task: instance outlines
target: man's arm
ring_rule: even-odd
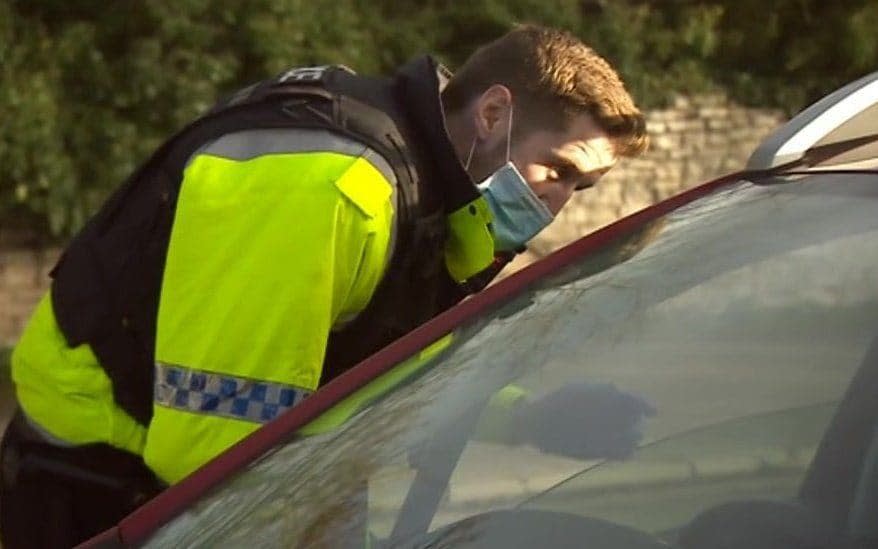
[[[209,154],[209,148],[187,166],[168,252],[157,323],[155,404],[143,458],[165,480],[174,483],[269,420],[292,407],[318,388],[327,339],[332,326],[366,306],[385,268],[393,216],[392,187],[386,176],[363,156],[336,152],[288,152],[233,159]]]

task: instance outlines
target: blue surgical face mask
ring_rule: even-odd
[[[550,210],[536,195],[510,159],[511,153],[512,110],[510,106],[510,116],[507,139],[506,163],[477,186],[488,204],[492,214],[492,229],[496,251],[519,251],[529,241],[553,221],[554,217]],[[467,170],[477,143],[474,139],[466,165]]]
[[[492,213],[492,227],[496,251],[517,251],[553,221],[553,215],[546,205],[535,194],[512,162],[508,162],[478,186]]]

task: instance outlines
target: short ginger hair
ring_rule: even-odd
[[[606,60],[571,34],[561,30],[533,25],[519,25],[505,35],[475,51],[458,69],[442,92],[443,104],[447,112],[458,112],[467,107],[469,103],[494,84],[501,84],[509,88],[524,117],[524,125],[532,130],[537,124],[563,130],[573,116],[586,111],[614,142],[617,154],[624,156],[636,156],[646,150],[648,141],[644,116],[635,104],[617,73]]]

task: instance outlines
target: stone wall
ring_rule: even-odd
[[[731,103],[722,95],[677,99],[672,108],[650,112],[648,116],[648,127],[653,140],[650,151],[641,158],[623,161],[593,189],[577,194],[555,222],[533,242],[528,254],[524,254],[508,269],[508,273],[586,234],[684,189],[717,176],[742,168],[755,146],[784,120],[780,112],[742,108]],[[0,234],[0,347],[11,345],[18,336],[33,307],[48,285],[48,272],[58,255],[58,250],[37,247],[22,239]]]

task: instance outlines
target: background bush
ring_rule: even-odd
[[[612,0],[484,0],[472,3],[431,0],[65,0],[0,0],[0,230],[18,225],[60,240],[75,231],[106,196],[164,137],[207,108],[221,94],[294,65],[344,63],[363,73],[384,73],[418,53],[431,52],[454,68],[478,45],[501,35],[516,22],[536,22],[569,29],[615,63],[639,102],[646,107],[662,106],[673,94],[722,89],[744,104],[782,108],[791,113],[844,83],[876,69],[878,57],[878,3],[868,0],[775,0],[656,1]]]

